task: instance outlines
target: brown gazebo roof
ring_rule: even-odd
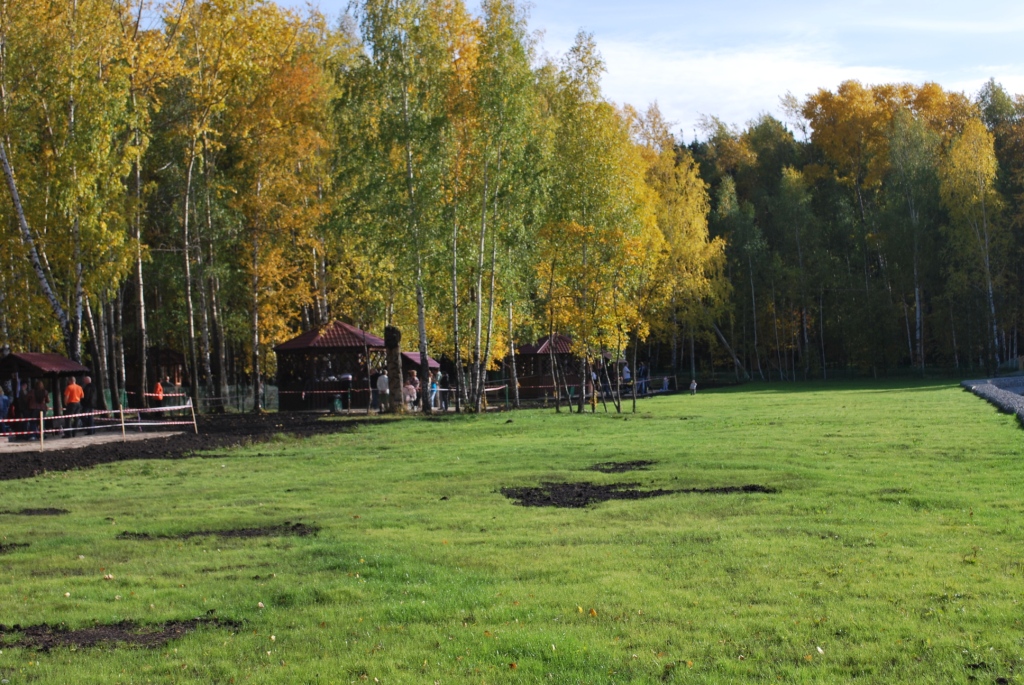
[[[568,354],[571,352],[572,338],[559,334],[556,334],[546,337],[539,341],[533,354],[552,354]]]
[[[12,353],[0,360],[0,375],[8,375],[15,372],[22,376],[30,377],[51,376],[68,376],[90,373],[90,369],[59,354],[47,353]]]
[[[419,369],[421,362],[421,357],[419,352],[402,352],[401,356],[406,360],[413,364],[416,369]],[[427,357],[428,363],[428,368],[433,369],[440,369],[440,363],[428,355]]]
[[[383,339],[344,322],[336,321],[323,327],[306,332],[294,338],[275,347],[275,352],[324,352],[362,350],[366,347],[370,348],[381,349],[385,347]]]

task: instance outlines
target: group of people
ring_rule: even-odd
[[[586,389],[588,397],[591,403],[596,405],[599,396],[596,390],[599,386],[601,390],[600,397],[609,398],[616,394],[613,390],[614,375],[611,369],[606,366],[595,365],[591,370],[591,377]],[[621,379],[624,388],[635,388],[638,396],[646,396],[658,391],[652,387],[649,368],[643,361],[638,364],[635,377],[628,364],[624,363],[621,367]],[[661,392],[668,392],[670,379],[668,375],[661,378]],[[691,380],[689,387],[690,394],[695,396],[697,387],[696,380]]]
[[[645,396],[651,393],[649,368],[643,361],[638,364],[635,377],[627,362],[621,365],[621,381],[625,389],[631,389],[635,382],[637,394],[641,396]],[[591,382],[587,387],[588,396],[592,396],[597,400],[593,390],[600,384],[603,397],[610,398],[615,394],[613,390],[616,373],[614,365],[608,364],[604,365],[595,365],[591,371]],[[667,390],[667,386],[663,385],[662,390]]]
[[[408,411],[415,411],[422,400],[422,392],[427,392],[430,405],[433,409],[448,410],[448,397],[450,390],[447,374],[431,370],[424,388],[416,370],[410,370],[404,380],[400,400]],[[383,413],[391,409],[390,379],[386,370],[382,369],[379,373],[375,371],[371,376],[371,386],[372,392],[371,405],[374,410]]]
[[[46,415],[51,409],[51,396],[42,380],[36,380],[32,385],[28,380],[0,385],[0,426],[4,433],[27,433],[21,436],[11,435],[10,440],[39,440],[40,426],[30,423],[7,424],[6,419],[27,419]],[[75,437],[79,428],[86,430],[91,436],[95,431],[94,417],[90,414],[96,409],[96,390],[89,376],[83,376],[81,386],[75,377],[70,377],[63,391],[63,416],[45,419],[44,428],[58,427],[62,429],[64,437]]]

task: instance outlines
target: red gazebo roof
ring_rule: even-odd
[[[321,328],[308,331],[294,338],[275,347],[275,352],[324,352],[362,350],[368,348],[383,349],[385,345],[383,339],[344,322],[336,321]]]
[[[571,353],[572,338],[561,334],[556,334],[545,337],[539,341],[533,354],[552,354],[567,354]]]
[[[67,376],[90,373],[90,369],[59,354],[47,353],[10,353],[0,361],[0,374],[7,374],[16,372],[24,376]]]
[[[412,363],[416,369],[419,369],[421,362],[421,357],[419,352],[402,352],[401,354],[404,359]],[[427,359],[428,363],[428,368],[433,369],[440,369],[440,363],[428,355]]]

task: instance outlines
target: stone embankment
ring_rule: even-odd
[[[1015,414],[1020,422],[1024,425],[1024,394],[1024,376],[1013,376],[1009,377],[975,380],[966,380],[961,382],[962,386],[976,395],[988,401],[1005,413]]]

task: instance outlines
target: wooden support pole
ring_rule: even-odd
[[[44,412],[40,410],[39,417],[40,439],[40,452],[44,451],[44,437],[45,433]]]
[[[122,432],[122,441],[126,443],[126,436],[124,415],[124,411],[123,406],[119,408],[121,428]]]

